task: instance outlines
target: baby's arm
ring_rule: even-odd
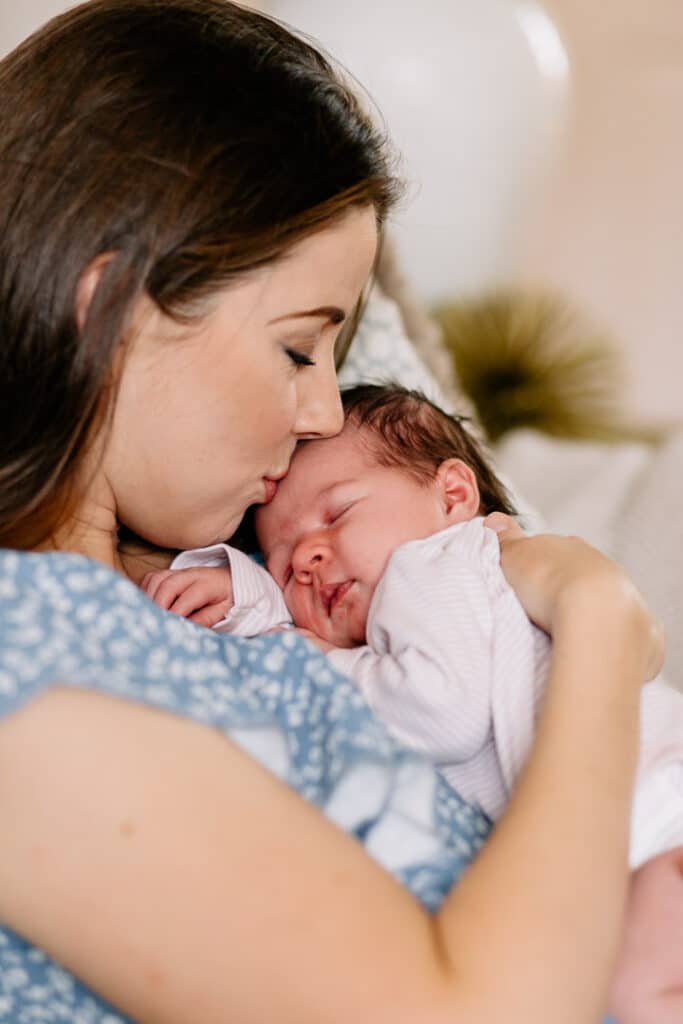
[[[183,552],[174,560],[171,570],[149,574],[142,583],[149,596],[168,610],[184,615],[193,621],[222,632],[243,637],[252,637],[292,624],[280,589],[267,571],[243,552],[226,544],[217,544],[207,548]],[[197,601],[201,603],[201,608],[192,607]]]
[[[234,603],[231,574],[229,565],[221,566],[197,566],[181,569],[172,569],[148,573],[143,579],[141,585],[146,594],[164,609],[210,629],[226,618]]]

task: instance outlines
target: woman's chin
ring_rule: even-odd
[[[187,524],[190,528],[174,534],[172,543],[168,543],[163,546],[180,550],[191,550],[209,547],[219,543],[230,542],[236,533],[243,517],[235,517],[234,519],[216,524],[207,524],[205,528],[198,524]]]

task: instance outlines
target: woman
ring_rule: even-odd
[[[381,140],[321,55],[268,19],[220,0],[93,0],[53,21],[0,65],[0,244],[3,426],[0,501],[0,566],[1,821],[0,956],[5,986],[0,1009],[10,1019],[66,1019],[117,1020],[105,1001],[134,1020],[167,1022],[478,1021],[595,1021],[603,1006],[625,898],[628,809],[637,751],[639,685],[660,666],[658,631],[620,570],[578,541],[558,538],[523,539],[507,522],[500,524],[505,569],[531,616],[555,636],[552,677],[539,739],[509,812],[465,876],[432,916],[375,861],[379,860],[429,905],[440,900],[486,822],[383,736],[349,685],[335,679],[303,642],[280,636],[251,644],[218,637],[157,610],[125,578],[116,540],[122,524],[158,547],[193,547],[231,536],[249,504],[270,500],[299,439],[337,433],[342,423],[334,372],[334,346],[371,272],[380,225],[397,193]],[[354,835],[344,835],[301,795]],[[414,780],[425,798],[416,808]]]

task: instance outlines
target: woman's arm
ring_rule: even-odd
[[[461,972],[481,986],[493,978],[503,1020],[596,1023],[605,1001],[610,974],[616,955],[627,888],[629,811],[636,765],[641,644],[620,627],[620,612],[609,608],[611,597],[576,591],[575,600],[583,603],[582,614],[557,621],[551,673],[534,747],[509,807],[490,840],[455,891],[443,915],[461,935],[453,941]],[[480,948],[464,945],[468,930],[483,937]]]
[[[4,838],[0,861],[0,916],[139,1022],[207,1022],[302,1024],[377,1022],[496,1024],[501,1020],[540,1024],[588,1024],[599,1019],[615,951],[625,895],[628,810],[636,758],[639,686],[653,646],[648,618],[614,566],[591,552],[577,569],[574,541],[563,551],[565,580],[545,601],[533,595],[556,637],[550,687],[536,745],[508,812],[480,856],[434,918],[424,913],[405,890],[367,857],[362,848],[217,732],[188,721],[90,692],[57,688],[0,725],[0,818]],[[542,538],[515,553],[520,576],[531,576],[543,558]]]
[[[661,629],[647,614],[637,591],[613,563],[576,538],[546,536],[526,539],[516,526],[501,533],[503,567],[530,615],[554,636],[551,672],[536,742],[515,796],[495,833],[455,892],[444,911],[484,934],[491,962],[496,964],[495,985],[509,1020],[543,1020],[543,1004],[554,1021],[592,1021],[603,1004],[605,987],[616,952],[627,885],[628,818],[636,763],[640,681],[657,673],[664,657]],[[469,978],[478,974],[482,985],[488,973],[477,948],[466,968],[461,944],[460,967]],[[526,990],[519,982],[518,971],[528,981]]]
[[[371,860],[355,840],[338,831],[321,814],[215,730],[119,700],[79,690],[56,689],[0,724],[0,817],[8,839],[0,854],[0,919],[42,947],[137,1021],[170,1024],[229,1022],[233,1024],[317,1024],[371,1020],[429,1020],[441,1002],[447,1007],[448,977],[433,924],[411,895]]]

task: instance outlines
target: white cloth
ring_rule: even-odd
[[[498,539],[479,518],[402,546],[393,555],[371,601],[367,627],[368,646],[330,651],[329,656],[335,667],[353,678],[377,714],[397,738],[433,758],[451,784],[467,799],[478,803],[496,821],[510,797],[530,749],[550,662],[550,640],[531,624],[500,569]],[[659,681],[644,686],[641,701],[641,754],[631,828],[631,867],[636,867],[662,851],[683,844],[683,696]]]
[[[477,519],[403,545],[393,555],[370,603],[366,647],[329,652],[335,667],[352,676],[375,711],[398,738],[434,758],[450,783],[467,799],[478,802],[492,819],[498,818],[508,800],[532,742],[535,714],[549,657],[549,642],[544,633],[532,626],[500,570],[498,538]]]
[[[253,637],[273,629],[291,626],[291,619],[281,591],[270,574],[252,559],[237,549],[221,543],[207,547],[183,552],[175,558],[171,565],[172,570],[200,566],[226,566],[230,568],[234,603],[227,616],[214,626],[214,630],[244,637]]]

